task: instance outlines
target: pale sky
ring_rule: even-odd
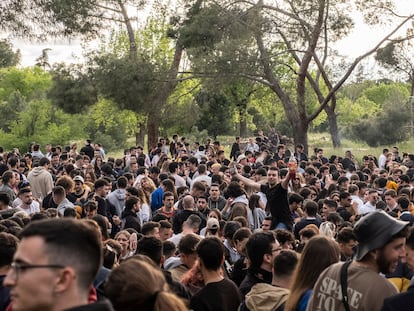
[[[82,61],[82,49],[80,40],[51,40],[46,43],[36,43],[20,40],[14,40],[11,38],[15,48],[19,48],[22,55],[21,67],[30,66],[35,65],[35,59],[41,55],[43,49],[50,48],[49,55],[49,62],[52,64],[59,62],[74,63]],[[363,25],[360,18],[356,18],[358,20],[353,32],[343,40],[336,45],[339,52],[344,55],[349,55],[351,59],[356,57],[373,47],[381,38],[387,31],[378,27],[372,28]],[[412,0],[396,0],[398,7],[398,11],[403,14],[414,13],[414,4]],[[96,42],[84,43],[89,48],[98,46]]]

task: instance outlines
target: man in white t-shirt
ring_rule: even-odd
[[[31,215],[40,211],[39,203],[37,201],[33,200],[33,197],[32,192],[30,188],[22,188],[19,193],[19,198],[21,202],[17,207],[18,210],[24,211],[27,215]]]

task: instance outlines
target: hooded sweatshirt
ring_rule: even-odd
[[[276,287],[269,284],[263,283],[258,283],[253,286],[250,292],[246,294],[245,303],[247,308],[251,311],[271,311],[275,310],[285,303],[288,297],[290,291],[288,289],[280,287]]]
[[[32,169],[29,173],[27,178],[31,186],[33,196],[37,198],[42,200],[52,191],[53,185],[53,179],[51,174],[43,167],[38,166]]]
[[[121,216],[125,206],[126,192],[126,190],[124,189],[116,189],[116,190],[112,192],[107,195],[107,199],[115,208],[118,216]]]

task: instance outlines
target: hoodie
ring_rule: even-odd
[[[124,189],[116,189],[116,190],[108,194],[106,198],[109,202],[110,203],[115,207],[117,215],[120,216],[121,216],[125,206],[126,192],[126,190]]]
[[[35,197],[41,200],[47,196],[52,190],[53,186],[53,179],[51,174],[43,167],[38,166],[32,169],[29,173],[27,178],[31,186],[32,192]]]
[[[275,310],[285,303],[288,297],[290,291],[288,289],[280,287],[276,287],[269,284],[263,283],[258,283],[253,286],[250,292],[246,294],[245,303],[247,308],[251,311],[270,311]]]

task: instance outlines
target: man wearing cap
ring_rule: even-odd
[[[87,201],[90,190],[89,188],[84,186],[84,178],[80,175],[78,175],[73,178],[73,179],[75,183],[74,188],[74,192],[72,192],[72,193],[76,199],[75,203],[79,205],[81,205]]]
[[[393,272],[398,264],[399,259],[405,255],[405,245],[408,223],[397,220],[391,217],[383,211],[375,211],[360,219],[355,225],[354,231],[358,244],[355,260],[347,263],[338,263],[327,268],[320,276],[314,287],[312,296],[308,305],[307,311],[346,310],[345,304],[348,304],[351,311],[361,310],[380,311],[385,298],[395,295],[397,291],[394,285],[381,275]],[[342,300],[342,293],[347,293],[347,299]],[[344,283],[341,287],[341,277]]]

